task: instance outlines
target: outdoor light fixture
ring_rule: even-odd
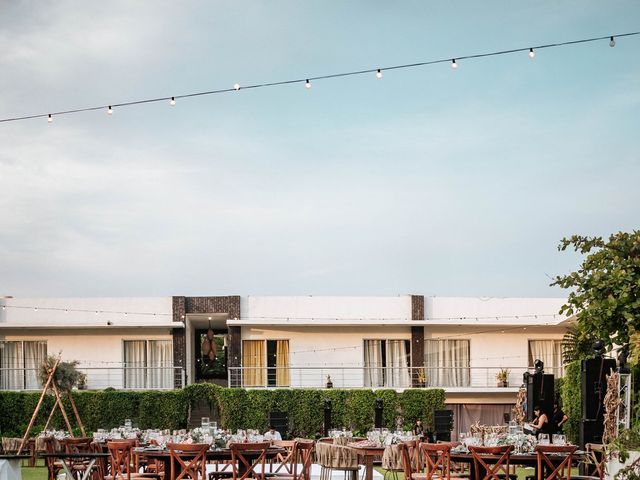
[[[53,122],[53,118],[51,114],[49,114],[48,117],[47,121],[49,122],[47,123],[51,123]]]
[[[613,48],[616,44],[615,40],[613,36],[611,36],[610,39],[609,46]]]
[[[306,79],[305,83],[305,87],[308,89],[312,88],[311,87],[311,83],[309,79]]]
[[[169,102],[169,103],[171,106],[175,106],[176,104],[175,97],[171,97],[171,98]]]
[[[452,59],[451,62],[451,68],[455,70],[456,68],[457,70],[458,66],[455,59]]]
[[[376,76],[377,79],[381,79],[383,76],[381,69],[377,69]]]
[[[544,363],[542,360],[538,359],[536,359],[534,363],[534,368],[536,373],[543,373],[544,371]]]
[[[113,113],[113,111],[112,106],[109,106],[107,110],[107,114],[110,115],[114,114]]]
[[[592,346],[593,352],[595,357],[602,357],[605,347],[604,341],[600,339],[599,339],[595,341],[594,342]]]
[[[235,83],[233,87],[236,91],[240,90],[241,87],[240,86],[238,83]]]
[[[530,48],[529,51],[528,56],[532,59],[534,59],[536,54],[533,48]]]

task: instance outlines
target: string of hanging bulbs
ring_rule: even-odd
[[[4,118],[0,119],[0,123],[12,122],[45,117],[50,124],[54,121],[54,117],[84,112],[106,110],[107,115],[112,116],[115,108],[162,102],[168,102],[170,106],[175,106],[178,99],[180,99],[233,92],[244,90],[303,83],[307,90],[311,89],[313,81],[331,79],[359,75],[374,74],[377,80],[383,79],[383,72],[388,71],[413,68],[444,63],[449,63],[453,70],[457,70],[461,61],[525,52],[531,59],[535,59],[537,51],[545,49],[608,40],[610,47],[615,47],[618,38],[640,35],[640,31],[625,33],[553,43],[544,44],[530,47],[518,48],[445,58],[399,65],[321,75],[313,77],[247,85],[245,87],[236,82],[232,88],[228,88],[163,97],[144,99],[83,108],[64,110],[55,112]]]

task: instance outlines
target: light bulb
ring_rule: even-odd
[[[614,38],[612,35],[610,38],[609,46],[613,48],[613,46],[614,48],[616,43]]]
[[[308,89],[312,88],[311,87],[311,82],[308,80],[310,79],[306,79],[305,83],[305,87]]]
[[[98,311],[95,311],[95,314],[98,315]]]
[[[241,87],[240,86],[238,83],[235,83],[233,87],[236,91],[240,90]]]
[[[176,104],[175,97],[171,97],[171,98],[169,102],[169,103],[171,106],[175,106]]]
[[[112,106],[109,106],[107,110],[107,114],[110,115],[114,114],[113,113],[113,111]]]
[[[51,114],[49,114],[48,117],[47,121],[49,122],[47,123],[51,123],[53,122],[53,118]]]
[[[38,307],[35,307],[34,310],[36,313],[38,311]]]
[[[68,313],[68,309],[65,309],[64,312],[67,313]]]
[[[376,76],[377,79],[381,79],[383,77],[383,73],[382,73],[381,69],[377,69]]]
[[[6,311],[6,307],[4,304],[2,307],[3,312],[5,309]]]
[[[458,66],[455,59],[452,59],[451,64],[451,68],[454,69],[454,70],[458,68]]]
[[[536,53],[535,52],[533,48],[530,48],[529,51],[528,55],[531,59],[535,58]]]

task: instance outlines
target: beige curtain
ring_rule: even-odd
[[[2,341],[0,344],[0,388],[3,390],[15,390],[23,388],[23,363],[22,342],[16,341]]]
[[[145,368],[147,363],[146,352],[146,341],[142,340],[124,340],[124,347],[125,376],[124,388],[129,389],[141,389],[146,388],[146,375]]]
[[[38,377],[38,372],[42,363],[43,363],[47,354],[47,341],[23,341],[24,348],[25,384],[25,388],[29,390],[35,390],[43,388]]]
[[[425,340],[425,361],[427,373],[427,381],[429,386],[438,386],[461,387],[470,385],[470,360],[469,356],[470,352],[470,347],[469,340]]]
[[[173,361],[173,345],[171,340],[150,340],[148,343],[148,367],[150,367],[148,371],[148,388],[170,389],[174,388]]]
[[[564,373],[562,362],[562,344],[561,340],[529,340],[529,367],[533,367],[536,359],[541,359],[544,363],[544,369],[545,373],[553,374],[558,377],[562,377]]]
[[[266,386],[266,369],[265,342],[262,340],[243,340],[242,358],[243,376],[243,386]]]
[[[384,372],[382,358],[382,353],[381,340],[364,340],[364,387],[380,387],[384,386]]]
[[[405,340],[386,340],[386,364],[387,368],[386,383],[386,387],[396,387],[405,388],[411,386],[409,377],[407,343]]]
[[[289,340],[277,340],[276,349],[276,386],[290,386],[289,367]]]

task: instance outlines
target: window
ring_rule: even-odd
[[[564,371],[562,361],[562,340],[529,340],[528,345],[528,365],[530,368],[534,368],[534,363],[537,358],[544,362],[544,369],[545,373],[553,374],[558,377],[562,377],[564,375]]]
[[[410,340],[364,340],[364,387],[409,387],[410,383],[408,366],[410,361]]]
[[[425,356],[426,380],[428,386],[438,386],[461,387],[470,385],[470,344],[469,340],[429,339],[425,341]]]
[[[243,386],[289,386],[290,382],[289,371],[289,340],[243,340],[242,360],[243,374]]]
[[[40,389],[42,386],[38,378],[38,371],[47,354],[47,341],[0,341],[0,389]]]
[[[174,388],[173,350],[173,345],[171,340],[124,340],[124,388],[132,389],[153,388]]]

